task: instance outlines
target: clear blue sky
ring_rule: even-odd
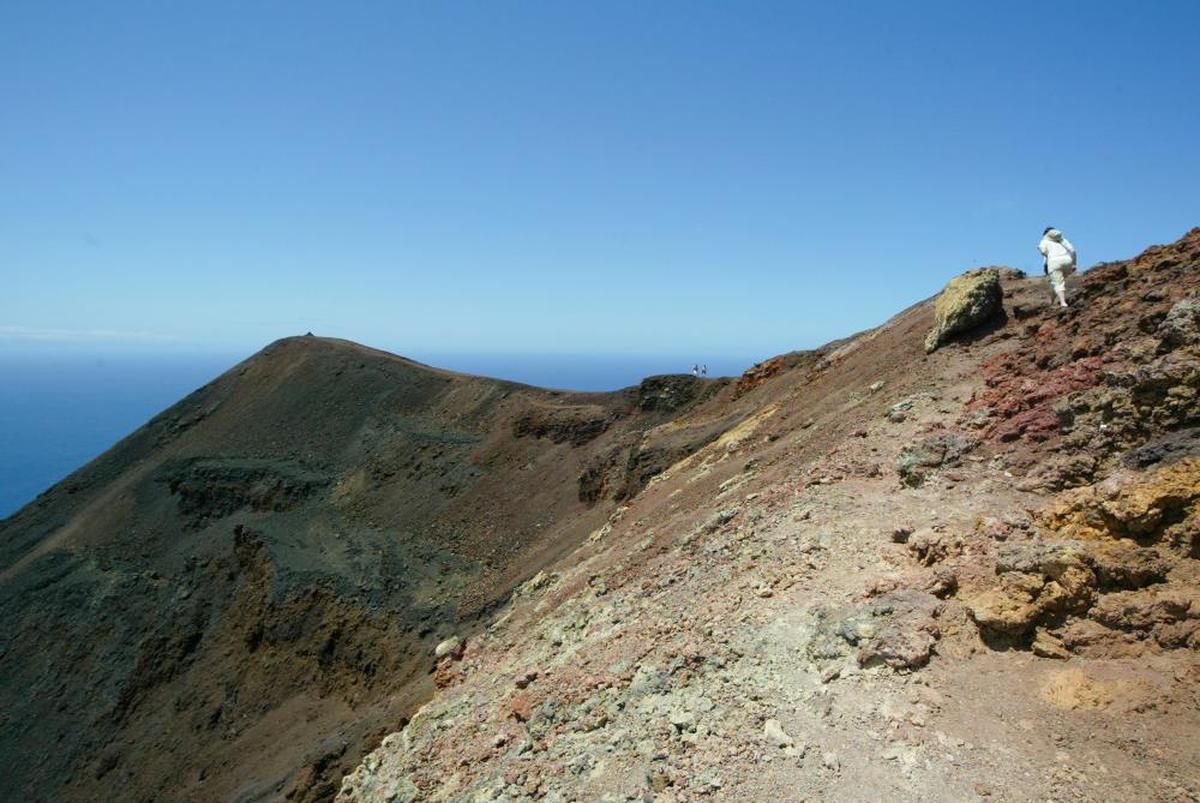
[[[971,265],[999,263],[1039,270],[1035,245],[1045,224],[1059,225],[1075,241],[1084,264],[1127,256],[1200,223],[1200,3],[1119,3],[401,2],[75,3],[5,1],[0,15],[0,350],[107,349],[250,351],[279,336],[313,330],[408,353],[772,354],[818,343],[878,323]]]

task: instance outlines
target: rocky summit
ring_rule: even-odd
[[[1053,304],[1045,279],[1004,268],[975,269],[880,327],[818,349],[767,359],[735,381],[669,375],[612,394],[567,393],[448,373],[346,342],[308,337],[280,341],[182,401],[0,525],[0,763],[7,800],[573,801],[816,800],[820,801],[1200,800],[1200,228],[1177,241],[1069,278],[1069,310]]]

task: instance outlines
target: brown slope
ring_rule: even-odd
[[[356,760],[370,734],[393,727],[429,692],[432,645],[450,633],[469,633],[473,622],[517,583],[574,546],[606,520],[618,499],[634,494],[656,471],[710,440],[738,419],[730,382],[659,376],[625,391],[597,394],[552,391],[442,371],[344,341],[305,337],[279,341],[177,404],[0,525],[0,751],[5,799],[256,800],[290,792],[295,800],[328,798],[341,765]],[[690,424],[665,426],[686,411],[704,411]]]
[[[1071,279],[1073,311],[1052,308],[1044,279],[1003,274],[1005,321],[926,356],[921,345],[933,314],[921,304],[881,327],[797,366],[760,366],[743,383],[749,414],[739,426],[661,474],[611,520],[604,537],[577,550],[502,610],[484,635],[442,673],[452,682],[345,780],[341,800],[786,800],[1193,800],[1200,796],[1200,708],[1196,706],[1200,484],[1196,431],[1200,361],[1200,230],[1175,243]],[[1054,421],[1025,427],[1049,409]]]

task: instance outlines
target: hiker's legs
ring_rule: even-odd
[[[1065,295],[1066,286],[1065,282],[1065,278],[1061,270],[1052,268],[1049,272],[1049,281],[1054,294],[1057,300],[1062,307],[1068,307]]]

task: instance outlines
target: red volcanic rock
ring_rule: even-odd
[[[1194,229],[1175,244],[1152,247],[1131,261],[1097,266],[1082,276],[1078,288],[1071,291],[1071,309],[1061,312],[1049,305],[1042,308],[1045,320],[1026,324],[1026,337],[1019,339],[1017,347],[983,362],[985,390],[973,399],[968,409],[989,412],[990,423],[983,429],[983,438],[1003,442],[1049,440],[1062,432],[1065,424],[1056,408],[1063,400],[1102,383],[1105,374],[1136,369],[1156,352],[1191,343],[1192,308],[1186,300],[1200,292],[1200,277],[1194,267],[1200,259],[1200,229]]]
[[[1047,371],[1023,371],[1021,365],[1013,360],[1013,355],[1005,354],[985,364],[984,369],[988,374],[988,389],[975,400],[976,407],[989,407],[996,421],[984,430],[984,437],[1004,442],[1024,438],[1034,441],[1044,441],[1059,431],[1059,417],[1054,408],[1059,400],[1073,392],[1094,386],[1100,379],[1102,358],[1091,357]]]

